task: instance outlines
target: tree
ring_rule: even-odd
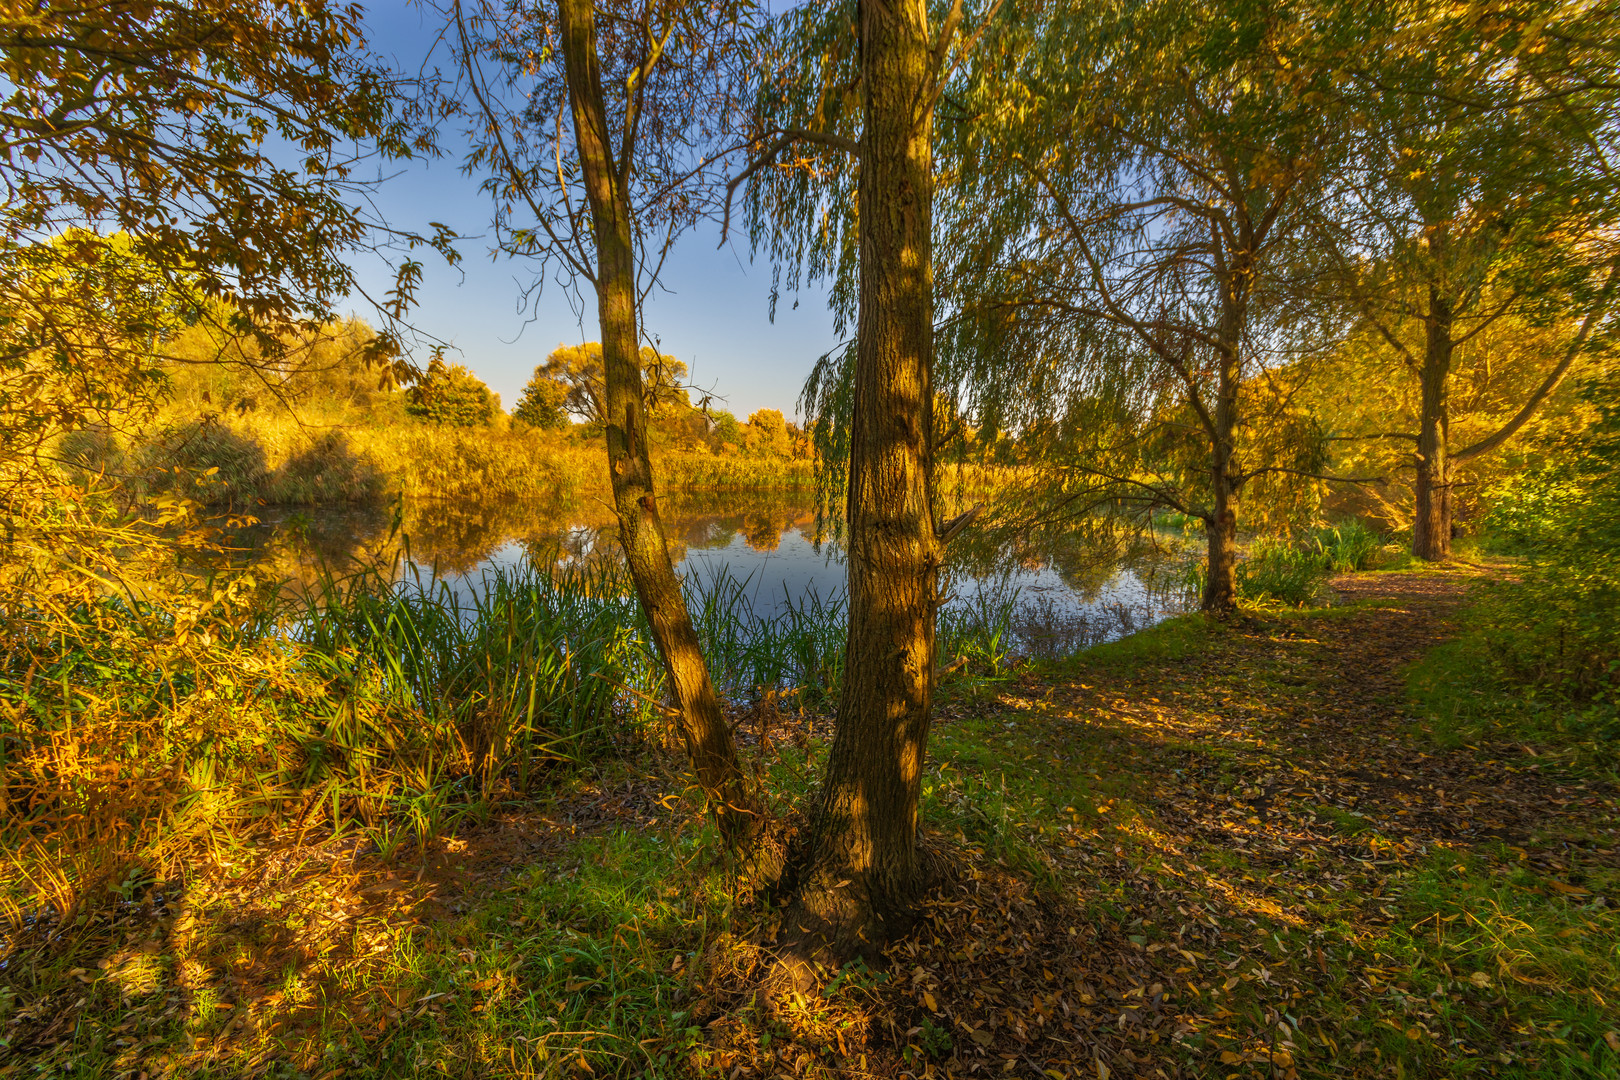
[[[0,16],[0,71],[9,92],[0,103],[0,155],[6,163],[8,196],[0,214],[0,264],[13,270],[0,276],[0,306],[29,305],[17,291],[52,251],[92,260],[96,236],[118,231],[140,259],[195,305],[223,297],[257,328],[275,338],[270,322],[308,315],[324,322],[330,304],[355,288],[345,253],[367,244],[375,226],[355,209],[357,145],[394,158],[431,150],[431,141],[414,138],[402,80],[365,53],[357,8],[215,0],[194,3],[113,1],[92,6],[50,5],[22,8]],[[53,339],[51,322],[8,320],[0,340],[0,362],[13,372],[24,356],[84,352]],[[419,267],[407,259],[396,284],[396,313],[407,300]],[[125,351],[100,350],[93,365],[109,372],[137,362]],[[41,247],[37,240],[81,228],[71,249]],[[299,147],[296,169],[277,159],[272,142]],[[436,241],[453,257],[443,228]]]
[[[789,867],[786,885],[795,896],[784,920],[799,958],[869,952],[905,928],[930,872],[918,843],[920,784],[930,724],[940,549],[950,531],[935,521],[933,499],[933,117],[944,84],[969,44],[956,36],[965,13],[960,3],[934,28],[923,0],[807,5],[784,16],[765,86],[754,160],[732,187],[765,170],[747,198],[756,242],[767,236],[774,256],[792,265],[790,284],[808,260],[812,275],[834,276],[833,305],[844,314],[853,298],[857,339],[842,371],[829,375],[826,357],[804,395],[822,430],[843,433],[824,442],[847,446],[846,557],[849,603],[845,664],[833,742],[805,840]],[[849,394],[820,392],[831,384],[847,385]],[[790,147],[799,157],[778,160]]]
[[[54,484],[42,449],[104,415],[126,425],[144,420],[167,386],[149,333],[130,333],[127,307],[109,278],[81,270],[120,261],[149,268],[181,310],[202,311],[210,302],[225,302],[237,330],[258,335],[267,357],[289,338],[284,329],[322,326],[355,285],[347,255],[372,243],[374,223],[355,210],[365,185],[355,174],[366,155],[396,158],[431,150],[431,140],[414,138],[402,80],[365,53],[358,8],[287,2],[110,0],[102,4],[11,5],[0,16],[0,149],[8,195],[0,209],[0,534],[11,566],[100,566],[82,579],[92,594],[121,575],[117,558],[93,559],[120,546],[101,526],[124,502],[69,494]],[[397,374],[398,343],[382,334],[366,354],[376,373]],[[420,267],[408,259],[400,265],[390,308],[397,315],[408,302]],[[26,591],[46,579],[30,570],[4,579]],[[441,229],[435,239],[449,257],[448,234]]]
[[[544,375],[538,368],[523,390],[518,403],[512,413],[512,420],[543,430],[555,430],[569,427],[567,407],[568,389],[566,385]]]
[[[1412,553],[1423,559],[1442,560],[1450,556],[1456,469],[1498,448],[1523,427],[1586,350],[1614,297],[1620,258],[1604,232],[1613,224],[1612,156],[1617,101],[1612,85],[1588,77],[1592,48],[1582,44],[1588,7],[1549,0],[1492,13],[1433,4],[1356,20],[1361,45],[1351,62],[1343,98],[1362,119],[1357,144],[1315,235],[1335,261],[1333,282],[1357,319],[1387,345],[1387,360],[1413,380],[1420,403],[1411,429],[1371,434],[1407,445],[1405,466],[1413,470]],[[1459,448],[1451,444],[1451,401],[1459,351],[1502,319],[1550,324],[1568,314],[1575,316],[1557,361],[1540,365],[1545,375],[1500,427]]]
[[[1523,416],[1514,443],[1495,454],[1451,455],[1450,510],[1454,520],[1475,518],[1487,509],[1485,494],[1508,474],[1522,470],[1538,448],[1584,426],[1588,419],[1568,391],[1580,368],[1539,399],[1551,375],[1569,356],[1569,346],[1580,330],[1567,316],[1546,324],[1522,314],[1506,313],[1467,337],[1452,352],[1445,398],[1447,439],[1458,448],[1475,446]],[[1416,505],[1414,452],[1424,403],[1422,381],[1409,365],[1393,361],[1391,342],[1364,322],[1318,364],[1317,375],[1300,395],[1300,403],[1320,420],[1336,470],[1383,477],[1383,482],[1339,495],[1339,504],[1382,518],[1392,532],[1412,529]],[[1428,337],[1420,320],[1408,317],[1395,327],[1401,347],[1420,358]]]
[[[498,406],[488,387],[463,365],[445,363],[441,357],[435,356],[424,373],[406,392],[406,413],[432,423],[468,427],[489,425]]]
[[[620,540],[640,603],[649,621],[697,778],[728,842],[745,840],[758,825],[757,803],[742,770],[672,564],[653,481],[648,424],[649,402],[642,374],[641,302],[674,238],[702,216],[725,138],[750,34],[744,4],[703,4],[677,0],[557,0],[556,8],[520,3],[455,4],[449,9],[471,116],[474,150],[467,167],[489,172],[485,187],[495,198],[497,235],[507,253],[547,265],[556,264],[569,280],[587,282],[594,293],[601,336],[601,394],[592,403],[603,425]],[[499,67],[502,81],[492,85],[483,72],[486,64]],[[508,99],[525,102],[520,113],[506,109]],[[512,223],[520,207],[527,220]]]
[[[912,904],[927,880],[917,843],[921,777],[931,716],[940,553],[933,504],[932,102],[937,98],[936,38],[948,42],[952,25],[947,21],[943,37],[932,31],[924,0],[899,0],[887,5],[867,1],[858,5],[862,125],[858,188],[860,284],[846,515],[849,625],[837,726],[816,809],[813,850],[801,904],[821,918],[834,953],[857,951],[860,936],[879,943],[906,926]]]
[[[1042,516],[1074,518],[1108,507],[1170,507],[1204,522],[1208,556],[1202,607],[1214,612],[1235,606],[1239,501],[1255,480],[1316,471],[1309,424],[1290,409],[1289,380],[1300,375],[1302,348],[1313,336],[1280,285],[1297,260],[1303,216],[1328,161],[1340,116],[1324,104],[1329,72],[1311,62],[1313,15],[1304,5],[1271,2],[1218,10],[1146,0],[1102,11],[1068,5],[1020,5],[964,93],[965,121],[952,140],[946,287],[956,309],[947,341],[948,371],[982,433],[1012,430],[1023,449],[1058,475],[1043,493]]]
[[[269,356],[262,347],[261,333],[237,330],[237,313],[230,303],[209,300],[187,325],[173,333],[152,352],[167,378],[169,401],[196,415],[231,411],[242,413],[277,404],[295,412],[311,406],[347,405],[359,411],[370,411],[396,389],[391,378],[380,380],[374,354],[379,345],[377,333],[365,320],[352,316],[316,325],[284,326]]]
[[[607,414],[602,344],[598,342],[587,342],[576,346],[559,344],[542,364],[536,367],[530,385],[549,382],[562,390],[562,409],[588,423],[601,423]],[[688,369],[684,363],[649,346],[641,346],[638,352],[643,400],[646,408],[655,413],[673,407],[690,407],[690,399],[683,385]],[[544,392],[549,395],[556,392],[548,389]]]

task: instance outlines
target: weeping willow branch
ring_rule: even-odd
[[[746,182],[759,169],[773,162],[782,151],[797,142],[805,141],[819,143],[858,157],[861,149],[857,141],[833,133],[799,129],[777,129],[779,136],[752,162],[739,174],[727,182],[720,241],[717,247],[724,247],[728,237],[732,205],[736,189]]]

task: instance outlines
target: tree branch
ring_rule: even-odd
[[[1564,357],[1532,395],[1518,413],[1494,434],[1453,455],[1453,460],[1461,462],[1494,450],[1513,436],[1530,418],[1543,402],[1560,384],[1583,349],[1596,323],[1606,313],[1620,278],[1620,258],[1613,262],[1602,292],[1584,320],[1579,331],[1566,350]]]

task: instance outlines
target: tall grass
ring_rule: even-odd
[[[1337,524],[1321,527],[1312,532],[1306,542],[1306,546],[1317,553],[1331,572],[1342,573],[1369,570],[1375,566],[1388,538],[1370,528],[1360,518],[1349,518]]]
[[[1370,529],[1360,519],[1349,519],[1338,524],[1317,528],[1295,543],[1276,537],[1261,537],[1253,543],[1246,557],[1238,563],[1235,573],[1238,596],[1248,602],[1261,605],[1305,606],[1315,600],[1327,578],[1333,574],[1366,570],[1375,566],[1386,542],[1386,537]],[[1201,594],[1207,576],[1207,563],[1199,559],[1186,567],[1184,583],[1189,592]]]
[[[81,606],[71,628],[60,622],[10,629],[0,652],[0,702],[4,757],[0,902],[15,917],[97,907],[145,876],[165,880],[198,860],[294,824],[302,831],[354,831],[385,854],[430,840],[466,817],[532,794],[554,774],[637,742],[667,718],[663,672],[624,570],[617,562],[536,550],[527,562],[467,579],[412,572],[399,581],[390,565],[318,576],[294,599],[275,582],[193,578],[166,606],[115,598]],[[844,594],[810,593],[756,606],[750,579],[724,570],[686,580],[687,597],[716,683],[735,708],[767,696],[812,709],[837,699],[848,618]],[[1020,627],[1030,620],[1015,589],[981,589],[938,615],[939,668],[980,678],[1003,676],[1021,649]]]
[[[457,590],[446,580],[414,572],[402,583],[372,569],[346,580],[328,576],[305,595],[303,610],[287,625],[311,671],[335,681],[360,668],[375,673],[376,691],[400,711],[418,716],[427,730],[440,731],[450,752],[425,760],[415,786],[423,790],[454,780],[474,784],[479,797],[488,798],[501,787],[527,792],[538,770],[550,762],[576,760],[623,728],[645,719],[661,681],[637,607],[615,568],[599,563],[570,563],[542,573],[529,569],[487,571],[475,590]],[[326,748],[354,763],[347,771],[358,772],[382,733],[335,722],[328,730]]]

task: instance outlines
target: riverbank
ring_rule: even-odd
[[[210,505],[242,512],[258,505],[289,506],[378,503],[394,496],[474,502],[545,501],[567,506],[588,498],[611,498],[604,445],[587,433],[547,431],[518,426],[466,427],[420,423],[305,424],[285,415],[241,421],[223,419],[182,426],[147,444],[126,446],[113,439],[79,440],[64,455],[90,471],[124,471],[136,495],[173,491]],[[798,457],[718,455],[699,449],[665,449],[654,455],[656,482],[665,491],[809,491],[815,488],[814,460]]]
[[[1552,725],[1515,726],[1512,703],[1499,703],[1498,726],[1457,727],[1442,706],[1470,677],[1442,662],[1480,571],[1341,576],[1339,606],[1210,623],[1194,615],[1016,676],[959,681],[942,693],[925,796],[928,830],[960,860],[961,879],[932,896],[918,931],[896,944],[885,971],[846,970],[804,1015],[766,1020],[748,1002],[765,923],[730,891],[730,869],[712,855],[677,752],[643,746],[570,773],[538,800],[508,804],[389,864],[351,835],[314,843],[293,834],[224,854],[185,883],[130,882],[118,911],[49,950],[24,942],[7,957],[2,1070],[231,1076],[289,1068],[311,1075],[776,1075],[1277,1076],[1612,1075],[1616,1068],[1620,879],[1613,777]],[[738,720],[785,811],[809,792],[826,724],[757,707]]]

